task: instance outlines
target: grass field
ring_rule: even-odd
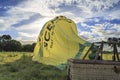
[[[1,52],[0,55],[0,80],[66,80],[66,70],[60,70],[57,68],[49,65],[45,65],[37,62],[32,61],[32,53],[18,52]]]
[[[21,52],[0,52],[0,80],[66,80],[67,78],[67,71],[65,70],[60,70],[57,68],[53,66],[47,65],[42,64],[37,62],[32,61],[32,57],[33,53]],[[112,58],[112,54],[103,54],[103,59],[106,60],[111,60]]]
[[[0,52],[0,64],[4,64],[9,62],[13,62],[20,59],[23,55],[28,56],[32,56],[32,53],[24,52]]]

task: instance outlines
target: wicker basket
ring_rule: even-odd
[[[117,42],[107,42],[101,41],[103,42],[97,42],[97,44],[100,44],[99,49],[97,52],[94,60],[85,60],[85,59],[88,54],[88,53],[90,50],[94,45],[93,43],[92,45],[88,51],[87,51],[82,60],[78,59],[69,59],[68,62],[67,71],[68,69],[67,73],[68,71],[68,80],[120,80],[120,63],[119,54],[117,48]],[[113,47],[113,60],[109,61],[106,61],[102,60],[103,48],[104,44],[111,44]]]
[[[68,62],[68,69],[67,67],[68,71],[68,80],[120,80],[120,62],[107,61],[89,60],[81,60],[73,59],[69,59]]]

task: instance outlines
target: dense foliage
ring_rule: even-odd
[[[13,38],[9,35],[4,35],[0,36],[0,51],[22,51],[29,52],[33,52],[35,45],[35,43],[32,44],[22,45],[19,41],[12,39]]]

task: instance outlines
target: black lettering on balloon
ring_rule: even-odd
[[[48,43],[44,42],[44,47],[47,47],[48,45]]]
[[[51,43],[50,48],[54,47],[53,46],[53,40],[51,38]]]
[[[47,32],[46,30],[44,37],[45,41],[49,41],[50,39],[50,32]],[[48,37],[47,38],[47,36],[48,36]]]
[[[54,24],[54,20],[50,21],[53,23],[51,24]]]
[[[48,25],[47,28],[50,32],[51,28],[52,30],[52,26]]]
[[[71,23],[73,22],[69,19],[68,18],[67,22]]]
[[[40,41],[38,42],[41,42],[41,38],[37,39]]]

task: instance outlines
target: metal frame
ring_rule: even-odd
[[[100,55],[100,60],[102,60],[103,54],[103,48],[104,44],[112,45],[113,51],[113,61],[120,61],[119,54],[117,48],[117,44],[119,43],[115,42],[107,42],[103,41],[101,42],[97,42],[93,43],[89,49],[85,54],[82,60],[86,60],[85,59],[88,54],[90,50],[94,45],[95,44],[100,44],[99,49],[96,54],[95,59],[96,61]]]

